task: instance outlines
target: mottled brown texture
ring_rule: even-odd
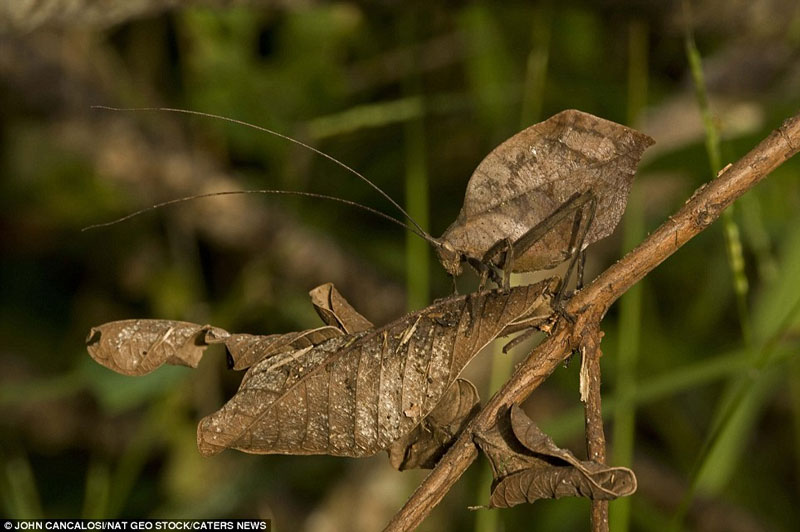
[[[509,291],[491,291],[443,299],[420,311],[409,314],[383,327],[330,339],[312,347],[292,349],[264,358],[249,369],[236,395],[219,411],[203,419],[198,426],[198,446],[203,454],[214,454],[228,447],[252,453],[325,454],[340,456],[367,456],[384,449],[413,430],[437,405],[463,368],[484,346],[503,332],[507,325],[537,316],[543,321],[550,317],[549,294],[553,282],[549,280],[539,284],[514,288]]]
[[[581,399],[584,403],[586,447],[589,460],[599,464],[606,464],[606,444],[601,405],[601,371],[600,360],[602,353],[600,346],[602,334],[598,329],[589,330],[582,335],[581,352],[582,361],[581,372]],[[607,531],[609,523],[608,501],[600,496],[593,499],[591,514],[593,531],[598,532]]]
[[[636,477],[630,469],[622,467],[609,467],[593,461],[579,461],[569,450],[561,449],[527,417],[519,407],[515,405],[498,417],[498,422],[487,431],[476,433],[475,438],[478,444],[490,459],[495,479],[490,500],[490,507],[495,508],[509,507],[545,498],[558,498],[566,496],[580,496],[598,500],[609,500],[633,494],[636,489]]]
[[[483,438],[484,443],[493,437],[492,428],[502,414],[529,394],[576,348],[587,348],[587,340],[597,343],[599,323],[611,304],[629,287],[690,238],[704,229],[734,200],[800,148],[800,117],[793,117],[738,162],[728,168],[716,181],[699,189],[679,212],[628,255],[568,302],[564,310],[573,319],[558,321],[551,337],[534,350],[505,385],[468,424],[432,472],[388,525],[386,530],[408,530],[417,527],[478,454],[474,440]],[[398,418],[416,416],[421,401],[407,402],[403,387],[380,389],[385,371],[394,382],[405,380],[407,363],[415,364],[419,334],[434,322],[470,337],[490,339],[520,328],[522,324],[536,325],[529,315],[538,313],[529,308],[527,314],[504,320],[509,305],[492,309],[490,300],[511,298],[516,288],[506,292],[483,292],[463,298],[456,321],[442,313],[433,311],[461,298],[454,297],[434,303],[431,307],[405,317],[383,328],[329,338],[318,344],[299,348],[288,345],[286,351],[262,358],[248,373],[263,364],[269,365],[263,372],[268,379],[280,373],[282,367],[296,368],[295,382],[318,376],[327,377],[327,390],[338,389],[338,394],[329,393],[327,405],[336,407],[325,414],[347,414],[347,397],[357,395],[346,387],[348,361],[337,358],[342,353],[353,353],[355,345],[382,332],[380,345],[361,345],[359,354],[380,352],[379,381],[374,432],[379,443],[380,430],[401,425],[393,422]],[[632,492],[635,486],[633,477],[625,477],[621,469],[582,463],[578,466],[560,450],[554,451],[547,438],[529,427],[513,431],[518,443],[527,442],[527,452],[564,460],[579,473],[574,481],[578,492],[601,498],[608,494],[608,488],[622,482],[621,493]],[[162,346],[175,333],[169,322],[160,322],[160,329],[146,331],[147,342],[135,341],[145,349],[132,355],[137,361],[152,351],[170,363],[196,364],[198,338],[225,338],[224,331],[178,322],[184,330],[181,342],[169,342],[170,350]],[[500,482],[509,482],[502,492],[501,500],[528,500],[532,488],[536,494],[549,485],[556,496],[561,483],[572,482],[570,474],[533,474],[530,467],[515,470],[503,469],[507,474]],[[309,431],[307,415],[303,423],[296,423],[297,404],[290,403],[298,395],[291,389],[272,400],[278,417],[289,422],[287,427],[267,425],[267,440],[271,435],[277,441],[303,434],[300,448],[305,452],[306,435],[326,434],[317,427]],[[131,338],[132,332],[123,328],[108,338],[119,348]],[[101,332],[93,328],[87,341],[90,351],[104,340]],[[100,357],[101,363],[130,372],[130,366],[108,357]],[[350,417],[353,432],[337,433],[338,441],[360,433],[354,428],[359,419]],[[406,347],[401,370],[396,356],[383,357],[383,353],[391,354]],[[329,423],[329,427],[347,426],[348,419],[346,415]],[[587,387],[587,398],[600,390],[590,382]],[[412,426],[387,443],[395,442],[419,424],[419,420]],[[317,355],[309,364],[297,363],[310,353]],[[381,407],[389,413],[388,423],[381,425]],[[338,325],[331,328],[339,332],[344,323],[331,311]],[[248,411],[236,411],[231,413],[248,420]],[[462,353],[454,344],[451,352],[454,360]],[[451,363],[447,384],[455,382]],[[185,357],[182,351],[184,345],[194,346]],[[548,291],[542,287],[536,298],[541,299]],[[318,392],[317,387],[306,385],[305,391]],[[308,397],[302,397],[302,405],[312,405]],[[328,452],[333,439],[328,431]],[[329,302],[323,304],[329,311],[334,306]],[[586,373],[591,376],[595,371],[589,368]],[[353,396],[352,405],[360,404]],[[326,424],[334,416],[327,415]],[[220,450],[212,445],[211,452]],[[303,369],[310,370],[300,377]],[[549,297],[546,306],[549,314]]]
[[[349,303],[338,291],[332,283],[327,283],[312,289],[309,293],[312,303],[321,319],[328,325],[339,328],[346,333],[354,333],[373,328],[373,324],[354,309]]]
[[[552,278],[537,284],[446,298],[377,329],[351,307],[330,283],[311,291],[312,301],[326,322],[337,324],[298,332],[265,336],[229,333],[219,328],[166,320],[132,320],[110,323],[91,329],[86,345],[93,359],[116,371],[131,375],[142,375],[165,363],[195,366],[209,344],[225,344],[231,368],[248,369],[237,393],[223,408],[200,421],[198,428],[198,447],[203,454],[214,454],[228,447],[252,453],[327,454],[342,456],[369,456],[403,439],[389,451],[392,463],[401,468],[431,466],[473,414],[478,401],[473,385],[456,379],[463,368],[483,347],[498,336],[546,323],[551,317],[550,297],[557,281]]]
[[[573,195],[591,191],[598,203],[595,217],[583,243],[583,247],[609,235],[619,222],[624,211],[636,168],[644,150],[654,142],[650,137],[632,129],[577,110],[566,110],[513,136],[494,149],[478,166],[468,183],[463,206],[455,222],[444,233],[440,239],[468,257],[480,261],[496,242],[508,238],[512,243],[550,215]],[[573,220],[569,217],[558,224],[524,253],[513,258],[513,271],[520,272],[547,269],[568,259]]]
[[[341,329],[329,326],[324,326],[319,328],[282,334],[266,335],[232,334],[225,332],[221,336],[212,331],[205,336],[205,341],[209,344],[223,343],[227,349],[229,368],[236,370],[243,370],[251,367],[264,359],[288,351],[296,351],[310,348],[333,338],[344,336],[345,334]]]
[[[474,414],[478,411],[480,406],[478,392],[472,383],[463,379],[457,379],[446,392],[434,410],[416,427],[408,434],[394,442],[387,450],[392,467],[399,471],[418,468],[433,468]]]
[[[136,376],[147,374],[164,364],[181,365],[196,367],[207,345],[205,341],[206,333],[211,332],[220,339],[229,335],[226,331],[206,325],[171,320],[133,319],[107,323],[91,329],[86,339],[87,349],[92,358],[100,364],[121,374]]]

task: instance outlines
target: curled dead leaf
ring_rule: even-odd
[[[327,283],[312,289],[309,293],[312,303],[321,319],[328,325],[339,328],[346,333],[355,333],[374,328],[373,324],[354,309],[349,303],[338,291],[332,283]]]
[[[532,503],[539,499],[572,496],[584,497],[595,500],[613,500],[619,497],[634,494],[636,487],[635,477],[630,469],[605,467],[598,464],[588,463],[584,471],[567,467],[533,467],[510,474],[497,483],[492,492],[489,505],[492,508],[504,508],[526,503]]]
[[[630,469],[623,467],[612,467],[594,462],[578,460],[570,451],[560,448],[526,416],[522,409],[514,405],[507,414],[500,416],[496,425],[490,431],[476,435],[476,441],[489,458],[492,465],[495,479],[490,500],[490,508],[509,507],[545,498],[557,498],[565,496],[579,496],[600,500],[610,500],[636,492],[636,477]]]
[[[86,339],[87,350],[94,360],[106,367],[122,374],[134,376],[147,374],[164,364],[182,365],[196,367],[206,347],[206,334],[211,333],[214,337],[224,338],[230,335],[222,329],[180,321],[149,319],[134,319],[111,322],[92,328]]]
[[[223,408],[201,420],[198,429],[198,445],[202,454],[213,454],[232,447],[250,453],[327,454],[342,456],[366,456],[387,448],[394,442],[411,432],[438,404],[467,362],[488,343],[504,331],[507,325],[538,316],[542,323],[553,313],[549,303],[553,280],[533,285],[516,287],[508,291],[490,291],[443,299],[420,311],[409,314],[383,327],[332,338],[317,345],[284,351],[261,359],[248,370],[237,393]],[[242,339],[257,341],[257,336]]]

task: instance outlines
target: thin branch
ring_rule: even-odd
[[[664,223],[635,249],[605,271],[588,286],[574,297],[569,304],[570,310],[577,310],[589,305],[602,308],[604,313],[613,302],[632,286],[689,240],[713,223],[727,207],[800,149],[800,114],[787,120],[741,159],[723,171],[719,177],[699,188],[678,212]]]
[[[582,357],[581,377],[582,385],[581,393],[585,412],[585,430],[588,460],[602,464],[606,464],[606,443],[603,424],[601,402],[601,373],[600,360],[602,353],[599,345],[603,333],[596,329],[583,338],[581,347]],[[608,532],[609,524],[608,501],[600,500],[592,500],[592,532]]]
[[[500,410],[521,402],[579,346],[581,338],[586,338],[598,328],[600,321],[612,303],[637,282],[693,237],[709,226],[734,201],[800,149],[800,115],[796,115],[772,133],[735,164],[727,168],[718,178],[698,189],[682,208],[635,249],[605,271],[568,302],[566,311],[575,316],[575,323],[568,326],[561,319],[552,335],[536,348],[517,369],[512,377],[492,398],[461,434],[456,442],[386,527],[386,531],[407,531],[416,528],[444,496],[478,455],[472,439],[475,432],[488,428]]]

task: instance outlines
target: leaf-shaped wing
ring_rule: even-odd
[[[412,313],[381,328],[330,339],[314,347],[286,351],[261,360],[248,370],[236,395],[219,411],[203,419],[198,426],[198,446],[203,454],[212,454],[229,447],[252,453],[327,454],[342,456],[364,456],[376,453],[410,432],[432,411],[468,361],[509,324],[539,314],[543,322],[552,313],[549,305],[551,284],[549,280],[540,284],[517,287],[505,292],[493,291],[443,299],[418,312]]]
[[[126,320],[111,322],[92,328],[86,338],[87,350],[95,361],[119,373],[135,376],[147,374],[165,363],[169,364],[196,367],[207,345],[205,338],[207,333],[211,333],[218,338],[224,338],[230,335],[222,329],[180,321],[145,319],[141,320]]]
[[[549,215],[574,194],[591,190],[598,202],[594,220],[584,242],[584,247],[611,234],[623,214],[636,168],[644,150],[654,142],[650,137],[627,127],[575,110],[566,110],[513,136],[496,148],[479,164],[468,184],[462,209],[456,220],[441,237],[457,249],[476,259],[481,259],[489,248],[498,241],[507,238],[513,242]],[[566,259],[572,227],[572,218],[559,224],[521,256],[514,257],[514,271],[529,271],[551,268]]]
[[[354,309],[338,291],[332,283],[327,283],[312,289],[309,293],[315,309],[321,318],[327,325],[339,328],[347,333],[355,333],[373,328],[373,324]]]
[[[392,467],[401,471],[418,468],[433,468],[466,425],[479,409],[479,397],[475,386],[467,380],[457,379],[450,387],[434,410],[416,427],[408,434],[394,442],[387,450]]]
[[[489,458],[495,475],[495,482],[490,500],[490,508],[508,507],[545,498],[557,498],[565,496],[580,496],[602,500],[609,500],[633,494],[636,489],[636,477],[630,469],[622,467],[611,467],[589,461],[580,461],[570,451],[560,448],[528,418],[517,405],[511,407],[510,416],[501,416],[491,431],[478,435],[477,441]]]

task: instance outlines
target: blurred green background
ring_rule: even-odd
[[[225,369],[224,353],[210,350],[198,370],[168,367],[142,379],[118,376],[90,361],[82,342],[91,326],[120,318],[155,317],[211,323],[231,331],[270,334],[316,326],[306,291],[329,280],[370,320],[380,325],[451,291],[451,283],[422,240],[368,213],[329,202],[289,197],[209,198],[153,212],[111,227],[81,232],[83,226],[112,219],[156,202],[203,192],[249,188],[280,188],[338,195],[397,216],[388,201],[334,164],[276,137],[218,121],[176,114],[99,111],[89,106],[169,106],[216,113],[266,126],[311,144],[367,175],[437,236],[456,218],[471,171],[493,147],[522,128],[568,107],[637,127],[657,139],[640,168],[624,221],[613,236],[589,248],[588,278],[596,275],[680,207],[692,191],[746,151],[800,107],[800,7],[794,0],[702,1],[687,20],[685,3],[626,0],[506,3],[190,1],[171,9],[165,0],[6,2],[0,9],[0,385],[0,513],[7,517],[260,517],[273,519],[274,530],[374,530],[382,527],[425,474],[392,472],[384,455],[362,460],[321,457],[250,456],[232,451],[204,459],[195,450],[195,423],[234,393],[240,376]],[[796,157],[736,203],[730,214],[685,246],[615,306],[604,321],[604,392],[611,463],[632,465],[640,480],[637,494],[611,505],[611,530],[792,530],[800,520],[800,316],[800,161]],[[422,526],[422,530],[587,530],[589,501],[569,498],[499,511],[465,509],[488,501],[487,464],[481,458]],[[576,363],[555,373],[525,407],[558,442],[584,457]],[[486,398],[525,349],[507,358],[485,353],[466,371]],[[468,291],[475,281],[466,275],[459,287]]]

